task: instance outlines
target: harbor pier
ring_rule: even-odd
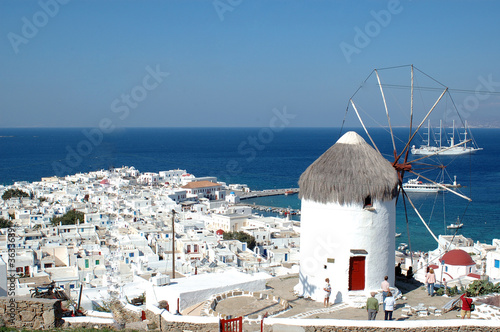
[[[267,206],[263,205],[251,204],[240,203],[235,205],[244,206],[251,206],[253,210],[256,210],[268,212],[279,213],[280,215],[284,215],[288,214],[293,215],[300,215],[300,209],[282,208],[284,207]]]
[[[295,194],[299,192],[299,188],[289,188],[287,189],[270,189],[259,191],[244,192],[237,194],[240,196],[240,200],[242,200],[252,198],[271,196],[280,195],[290,195]]]

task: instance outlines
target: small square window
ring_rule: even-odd
[[[494,262],[494,267],[496,268],[500,268],[500,260],[495,259]]]

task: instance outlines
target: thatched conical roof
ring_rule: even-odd
[[[397,194],[398,179],[397,174],[392,165],[373,148],[360,136],[352,131],[345,134],[331,147],[312,164],[307,169],[301,176],[299,182],[301,199],[306,199],[322,203],[336,202],[340,204],[351,203],[362,203],[369,194],[372,199],[383,200],[392,200]]]

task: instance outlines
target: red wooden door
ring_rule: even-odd
[[[241,332],[243,331],[242,324],[242,317],[237,317],[239,318],[227,319],[220,319],[220,332]]]
[[[365,256],[356,256],[350,258],[349,277],[349,290],[364,290],[365,284]]]

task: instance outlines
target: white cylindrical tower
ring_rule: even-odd
[[[395,248],[395,200],[398,188],[398,176],[393,166],[355,132],[348,132],[312,164],[307,169],[301,176],[299,181],[301,201],[300,280],[294,290],[301,295],[319,301],[323,301],[325,293],[323,289],[326,277],[330,279],[332,290],[330,302],[341,302],[346,301],[350,292],[360,292],[367,295],[370,291],[379,289],[384,276],[388,274],[390,284],[394,286]]]

